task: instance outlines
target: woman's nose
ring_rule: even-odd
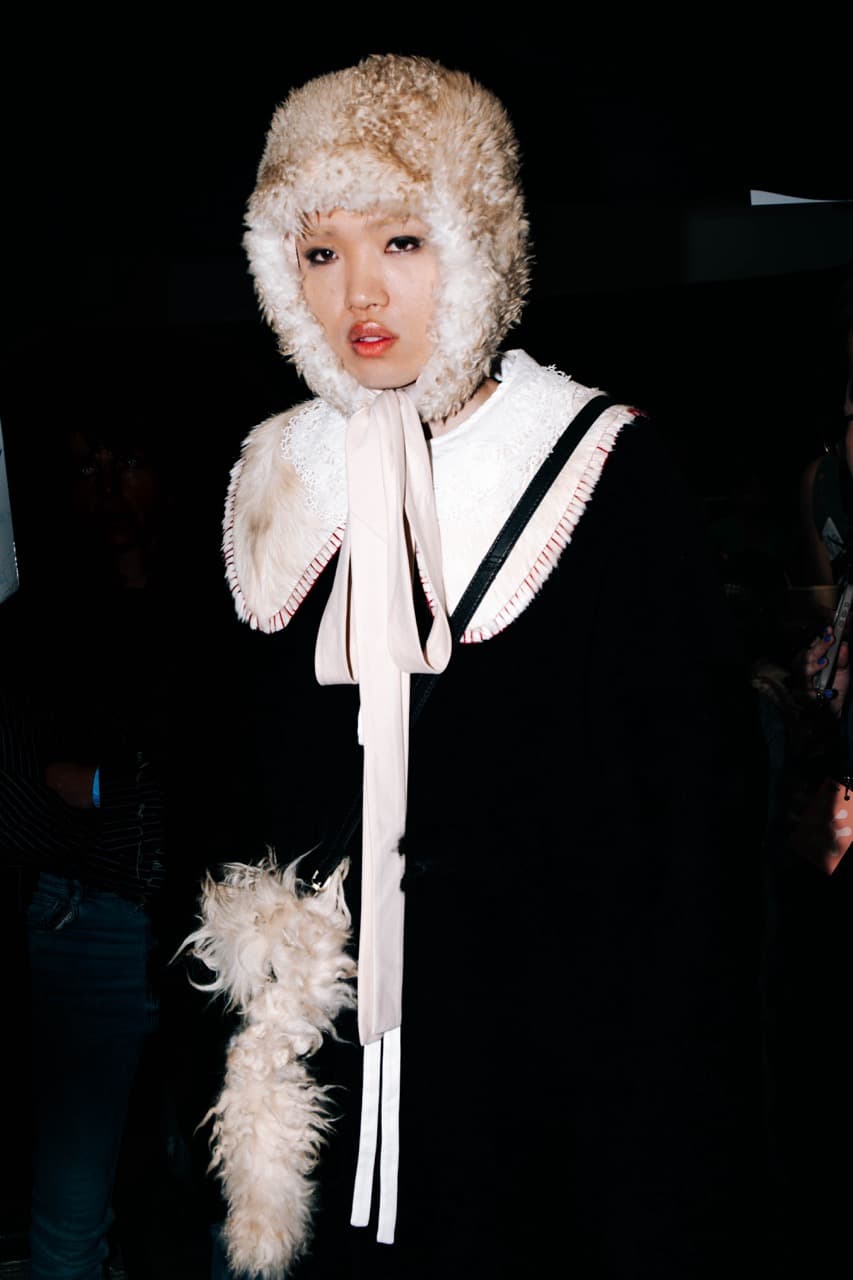
[[[111,495],[116,484],[115,461],[111,451],[100,450],[95,454],[96,478],[96,487],[101,498]]]
[[[358,254],[349,262],[347,276],[347,307],[352,310],[361,310],[373,307],[382,307],[388,304],[388,294],[380,264],[375,262],[371,254]]]

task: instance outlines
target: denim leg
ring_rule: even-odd
[[[130,1092],[145,1040],[153,1022],[153,1004],[149,994],[148,963],[151,942],[149,918],[141,908],[112,894],[87,891],[74,881],[42,874],[27,915],[32,992],[33,1108],[34,1129],[31,1246],[31,1280],[101,1280],[108,1249],[107,1234],[111,1221],[111,1197]]]
[[[226,1248],[222,1236],[222,1224],[216,1224],[211,1228],[212,1242],[210,1280],[234,1280],[234,1274],[228,1265]]]

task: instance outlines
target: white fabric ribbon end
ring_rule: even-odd
[[[364,1048],[361,1124],[358,1156],[350,1225],[361,1227],[369,1226],[372,1204],[372,1192],[379,1134],[380,1107],[381,1111],[380,1187],[377,1239],[378,1243],[393,1244],[395,1238],[399,1160],[399,1116],[401,1061],[401,1030],[398,1026]]]
[[[365,1046],[363,1052],[363,1074],[360,1134],[351,1219],[352,1226],[363,1227],[369,1225],[372,1197],[372,1184],[378,1138],[381,1060],[382,1040],[377,1040]]]

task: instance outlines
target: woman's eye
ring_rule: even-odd
[[[311,265],[321,265],[333,261],[335,257],[334,251],[328,248],[318,247],[305,251],[303,255],[304,259]]]
[[[386,252],[396,253],[409,252],[421,248],[424,242],[423,238],[409,235],[403,235],[392,238],[389,242],[386,248]]]

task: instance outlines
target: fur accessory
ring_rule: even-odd
[[[212,981],[194,986],[224,996],[228,1007],[238,1009],[242,1024],[228,1046],[224,1087],[205,1121],[213,1119],[211,1169],[217,1169],[228,1205],[225,1238],[229,1262],[235,1272],[265,1280],[280,1280],[305,1249],[310,1236],[314,1190],[310,1175],[331,1122],[327,1090],[313,1081],[304,1061],[320,1047],[324,1034],[335,1035],[334,1022],[341,1010],[355,1006],[355,961],[347,950],[352,923],[342,887],[349,866],[345,860],[318,891],[301,893],[297,861],[282,870],[271,856],[261,865],[228,864],[221,882],[208,876],[202,889],[200,927],[181,945],[213,972]]]
[[[355,66],[319,77],[292,92],[272,120],[254,191],[248,205],[244,243],[265,317],[277,333],[282,353],[291,358],[312,390],[348,418],[371,397],[344,368],[304,300],[295,244],[307,215],[341,209],[357,213],[386,212],[419,216],[429,225],[440,265],[431,356],[412,389],[411,396],[423,421],[442,420],[463,406],[486,376],[507,329],[518,320],[529,284],[528,227],[518,182],[519,156],[514,131],[502,103],[469,76],[418,56],[372,55]]]
[[[251,433],[232,472],[223,525],[223,548],[227,575],[239,617],[262,631],[275,632],[287,626],[341,546],[347,517],[346,475],[344,460],[345,418],[320,399],[260,423]],[[595,392],[556,370],[544,368],[521,350],[504,354],[498,388],[464,423],[430,442],[448,607],[453,610],[500,526],[570,420]],[[553,569],[585,511],[621,430],[638,412],[625,406],[612,406],[594,424],[516,544],[498,576],[477,608],[462,643],[475,643],[498,635],[530,603]]]

